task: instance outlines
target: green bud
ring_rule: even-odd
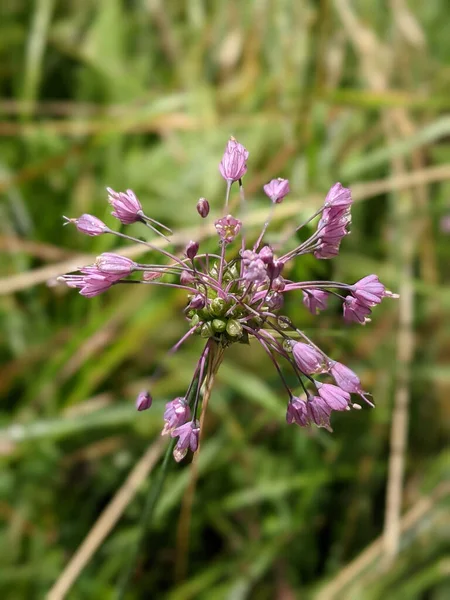
[[[219,297],[211,301],[210,306],[210,311],[212,315],[217,316],[221,316],[225,314],[227,308],[227,304],[225,300],[224,299]]]
[[[200,323],[200,319],[199,315],[194,313],[194,314],[191,319],[191,325],[193,326],[198,325],[199,321]]]
[[[220,319],[215,318],[212,322],[212,327],[215,332],[220,332],[218,333],[225,331],[227,324],[227,322],[221,319]]]
[[[232,319],[230,319],[227,323],[226,327],[226,331],[229,336],[234,337],[238,337],[242,335],[243,329],[243,328],[240,322],[236,320]]]
[[[209,323],[204,323],[202,327],[201,328],[201,337],[206,338],[213,337],[214,333],[211,322],[207,322]]]
[[[197,313],[202,320],[209,320],[211,317],[211,315],[208,309],[205,307],[206,308],[199,309]]]

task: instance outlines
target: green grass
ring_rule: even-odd
[[[376,409],[336,415],[333,435],[320,429],[310,434],[285,425],[283,389],[259,348],[233,347],[226,354],[210,404],[192,513],[187,575],[182,582],[175,579],[177,565],[183,558],[177,533],[181,504],[192,474],[187,463],[171,468],[152,522],[148,527],[126,598],[264,600],[273,598],[442,599],[448,596],[448,539],[445,535],[448,482],[449,236],[440,230],[440,218],[450,213],[449,73],[449,4],[444,0],[405,3],[282,0],[245,2],[85,0],[7,0],[0,5],[0,281],[0,594],[7,600],[44,598],[150,443],[159,439],[164,401],[184,393],[199,353],[200,340],[193,340],[167,361],[164,354],[185,330],[182,292],[115,288],[91,301],[66,288],[45,283],[66,270],[62,263],[117,248],[114,238],[88,238],[62,226],[62,216],[92,212],[112,225],[104,187],[134,190],[151,216],[168,224],[187,241],[195,233],[215,243],[199,221],[194,204],[204,195],[218,212],[225,189],[217,169],[227,137],[235,135],[250,151],[249,171],[245,178],[252,234],[256,237],[267,213],[261,186],[273,177],[289,177],[292,191],[279,210],[271,230],[273,235],[308,215],[336,180],[355,190],[352,232],[334,261],[300,260],[295,275],[304,279],[329,278],[352,281],[376,271],[389,288],[404,295],[400,303],[385,301],[367,327],[344,327],[336,308],[313,319],[296,298],[288,302],[289,315],[329,353],[356,370],[376,400]],[[151,473],[72,585],[68,598],[114,598],[139,529],[140,516],[154,477]],[[399,553],[386,568],[380,549],[349,571],[345,568],[382,534],[394,407],[403,384],[410,398],[402,514],[428,502],[401,530]],[[133,401],[161,361],[167,370],[152,389],[155,400],[151,411],[137,415]],[[403,315],[411,298],[411,319]]]

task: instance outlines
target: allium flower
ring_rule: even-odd
[[[308,414],[307,406],[307,402],[300,398],[296,397],[292,397],[287,407],[286,418],[287,423],[290,424],[295,423],[299,425],[304,427],[310,425],[310,418]]]
[[[199,214],[202,218],[206,218],[208,215],[210,211],[210,207],[209,203],[206,198],[200,198],[198,202],[196,207]]]
[[[101,220],[94,216],[89,214],[84,214],[80,217],[75,219],[71,219],[67,217],[63,217],[66,221],[64,224],[74,223],[80,232],[90,236],[96,236],[101,234],[110,232],[109,228]]]
[[[136,407],[138,411],[142,411],[146,410],[151,407],[152,403],[152,397],[148,391],[142,391],[138,396],[136,400]]]
[[[303,291],[303,303],[310,312],[315,316],[319,311],[327,308],[327,303],[329,295],[328,293],[321,290],[310,289],[310,290]]]
[[[231,183],[237,181],[243,177],[247,170],[246,162],[249,155],[248,151],[238,142],[232,137],[228,142],[221,162],[219,166],[220,173],[224,179]]]
[[[186,455],[189,447],[193,453],[197,450],[198,446],[200,429],[198,421],[191,421],[193,422],[188,422],[172,431],[171,436],[179,438],[174,450],[174,457],[177,462],[180,462]]]
[[[336,255],[350,223],[351,191],[338,183],[331,188],[321,207],[309,220],[298,227],[297,231],[317,217],[317,230],[305,240],[280,252],[265,242],[264,237],[277,204],[285,197],[290,188],[287,180],[275,179],[264,188],[271,201],[270,214],[254,244],[248,244],[248,233],[241,220],[226,213],[232,183],[239,180],[240,198],[245,199],[241,179],[247,169],[248,151],[233,138],[228,143],[219,168],[227,182],[224,212],[215,222],[219,248],[216,253],[201,253],[198,241],[190,240],[181,253],[167,248],[162,249],[136,238],[111,230],[101,221],[90,215],[66,221],[75,224],[78,230],[89,235],[108,233],[146,245],[150,253],[160,252],[160,259],[142,265],[118,254],[106,253],[99,256],[95,264],[82,268],[78,274],[68,274],[60,278],[70,287],[79,289],[81,294],[88,297],[96,296],[114,285],[129,283],[178,287],[186,296],[185,314],[189,329],[169,352],[174,352],[194,334],[204,340],[204,346],[185,395],[168,402],[165,409],[163,433],[178,439],[173,453],[176,460],[181,460],[189,450],[195,452],[199,445],[200,433],[199,416],[206,408],[215,374],[219,368],[226,349],[236,343],[260,345],[274,366],[287,393],[288,400],[286,421],[305,427],[313,425],[332,431],[330,421],[333,411],[345,411],[362,406],[352,402],[351,395],[357,394],[370,404],[359,378],[351,369],[327,356],[281,312],[286,294],[301,291],[305,308],[314,314],[326,309],[329,298],[334,297],[342,302],[345,322],[368,323],[372,308],[386,297],[396,297],[372,274],[351,285],[336,281],[297,281],[287,278],[291,271],[284,266],[307,253],[322,259]],[[109,200],[122,223],[140,221],[162,236],[160,229],[170,231],[166,226],[146,216],[133,191],[115,192],[108,187]],[[140,394],[136,406],[139,411],[151,406],[151,395]],[[209,203],[201,198],[197,204],[197,211],[204,218],[209,212]],[[285,367],[294,375],[288,380],[285,376]]]
[[[300,342],[292,343],[292,353],[296,364],[303,373],[308,375],[324,371],[325,362],[325,358],[324,354],[313,347],[311,345]]]
[[[289,181],[286,179],[278,178],[276,179],[272,179],[268,184],[264,185],[264,191],[267,196],[271,199],[273,203],[281,203],[286,195],[290,192]]]

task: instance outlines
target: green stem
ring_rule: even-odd
[[[129,585],[134,572],[136,563],[140,549],[141,549],[147,526],[152,516],[168,472],[169,463],[177,439],[172,439],[168,446],[160,469],[156,477],[153,485],[151,485],[149,494],[141,516],[138,537],[135,545],[131,553],[131,557],[129,561],[123,577],[119,585],[117,596],[117,600],[123,600],[127,589]]]

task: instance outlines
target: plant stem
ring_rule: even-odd
[[[148,524],[152,516],[168,472],[169,460],[172,454],[176,441],[175,439],[172,439],[168,446],[160,469],[155,478],[154,484],[150,486],[150,491],[140,519],[138,538],[131,553],[131,556],[126,569],[119,585],[117,596],[117,600],[122,600],[125,596],[126,591],[129,585],[134,572],[139,552],[140,551]]]

